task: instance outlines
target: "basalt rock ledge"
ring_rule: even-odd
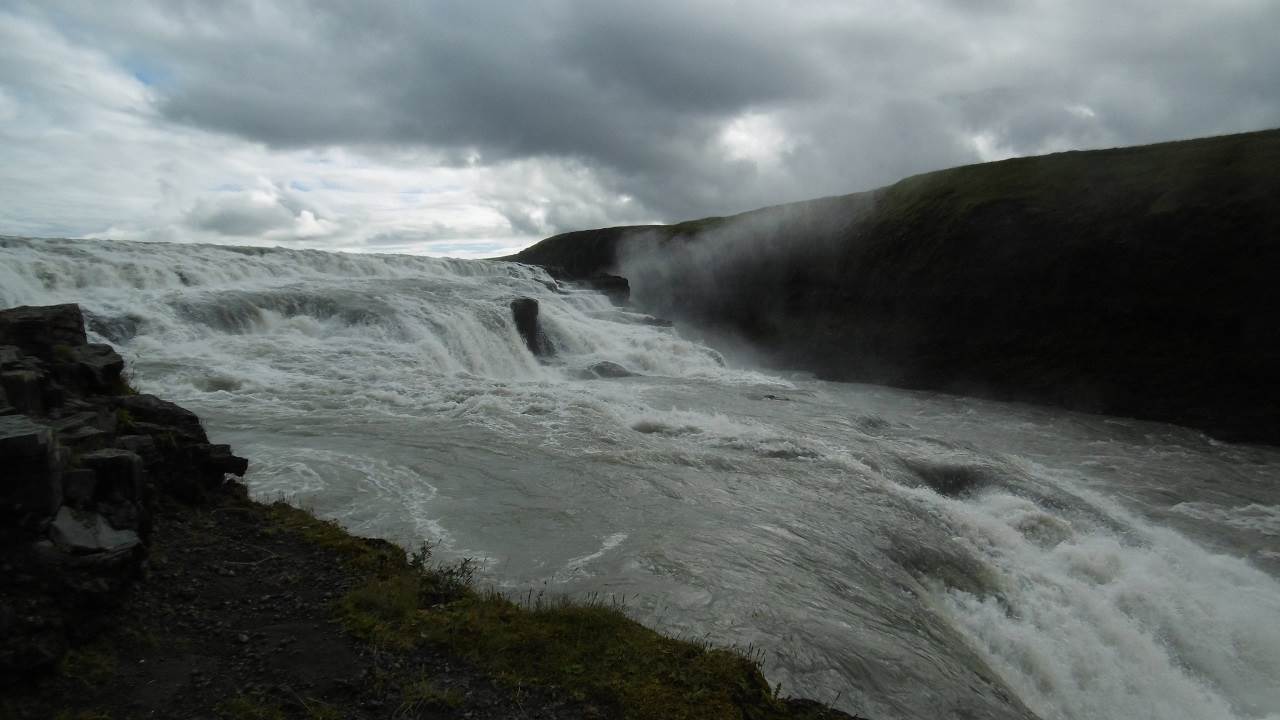
[[[229,446],[210,443],[195,414],[157,397],[135,393],[123,378],[124,362],[110,346],[87,343],[82,313],[77,305],[18,307],[0,312],[0,527],[0,671],[12,680],[55,664],[72,645],[86,641],[102,629],[109,610],[123,602],[131,585],[145,572],[157,498],[162,492],[193,501],[223,484],[228,474],[244,475],[248,461],[231,453]]]

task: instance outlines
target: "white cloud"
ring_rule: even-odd
[[[586,174],[562,174],[538,164],[515,161],[489,166],[445,164],[428,151],[331,148],[286,150],[174,123],[162,116],[156,96],[144,82],[103,51],[84,47],[36,19],[0,13],[0,160],[0,233],[271,245],[475,256],[506,254],[538,240],[548,225],[516,228],[505,214],[519,195],[523,202],[550,208],[560,179],[592,197],[603,193]],[[540,187],[545,195],[541,201],[524,199],[518,188]],[[370,237],[402,237],[399,243],[369,243]]]
[[[1195,0],[1084,0],[1078,3],[1020,3],[1009,0],[914,0],[907,2],[726,3],[655,0],[641,7],[584,0],[459,5],[436,0],[358,5],[297,0],[31,3],[12,0],[0,12],[0,233],[119,237],[458,254],[496,253],[569,229],[626,223],[671,221],[874,187],[913,173],[957,164],[1053,150],[1140,143],[1280,125],[1280,44],[1273,42],[1280,4],[1266,0],[1234,0],[1209,6]]]
[[[730,158],[749,161],[760,167],[776,167],[781,163],[784,154],[794,148],[795,144],[777,118],[768,114],[753,111],[741,115],[732,119],[721,131],[720,140]]]

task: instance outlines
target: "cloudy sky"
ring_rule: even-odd
[[[0,2],[0,234],[103,237],[410,252],[471,257],[500,254],[557,232],[622,223],[671,222],[793,200],[873,188],[920,171],[1015,155],[1149,142],[1280,126],[1280,0],[848,0],[837,2],[654,0],[630,3],[583,0],[340,2],[161,0],[154,2]]]

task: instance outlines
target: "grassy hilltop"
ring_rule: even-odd
[[[556,268],[569,278],[611,271],[629,276],[638,304],[688,323],[735,335],[756,345],[777,366],[811,370],[826,378],[943,390],[1181,423],[1230,439],[1280,443],[1280,418],[1273,401],[1280,396],[1280,278],[1280,130],[1146,146],[1048,155],[968,166],[913,176],[886,188],[667,226],[618,227],[569,233],[546,239],[511,259]]]

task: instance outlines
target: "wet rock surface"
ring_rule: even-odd
[[[579,375],[585,379],[602,379],[631,377],[637,374],[617,363],[609,361],[602,361],[592,365],[581,372]]]
[[[624,305],[629,302],[631,293],[629,279],[620,276],[602,273],[597,273],[578,280],[580,284],[604,294],[615,304]]]
[[[229,473],[243,475],[247,463],[224,446],[210,446],[196,416],[152,396],[134,395],[122,378],[124,362],[109,346],[88,343],[78,305],[43,306],[0,310],[0,372],[4,389],[4,414],[0,418],[0,562],[6,570],[0,576],[0,667],[8,678],[20,678],[58,662],[67,648],[93,634],[103,615],[126,600],[128,588],[145,572],[157,496],[173,489],[217,490]]]
[[[546,357],[554,355],[554,348],[539,325],[539,315],[540,309],[537,300],[530,298],[519,298],[509,303],[517,330],[530,352],[537,357]]]

